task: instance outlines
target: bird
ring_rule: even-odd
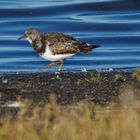
[[[24,39],[28,40],[34,50],[43,58],[49,61],[51,61],[51,63],[46,66],[49,67],[53,67],[58,64],[59,65],[58,72],[62,73],[62,67],[66,59],[75,55],[78,53],[87,53],[92,52],[92,48],[93,49],[100,47],[99,45],[90,45],[90,44],[83,41],[79,40],[75,38],[70,35],[62,33],[54,32],[42,33],[39,29],[35,28],[30,28],[26,30],[22,36],[17,39],[19,40]]]

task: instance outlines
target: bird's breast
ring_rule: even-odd
[[[56,54],[54,55],[49,47],[46,47],[45,53],[41,54],[40,56],[45,59],[51,61],[57,61],[62,60],[69,57],[73,56],[75,54]]]

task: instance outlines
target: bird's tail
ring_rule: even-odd
[[[92,49],[100,47],[99,45],[91,45],[84,42],[81,42],[81,44],[79,46],[80,53],[81,52],[87,53],[92,51]]]

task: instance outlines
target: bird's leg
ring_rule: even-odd
[[[47,65],[47,67],[54,67],[55,65],[60,63],[60,61],[57,61],[53,62]]]
[[[59,61],[59,67],[58,72],[62,73],[60,72],[62,72],[62,67],[64,63],[64,60],[60,60],[62,61]]]

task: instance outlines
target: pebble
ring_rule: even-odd
[[[8,83],[8,79],[3,79],[2,82],[3,84],[7,84]]]

